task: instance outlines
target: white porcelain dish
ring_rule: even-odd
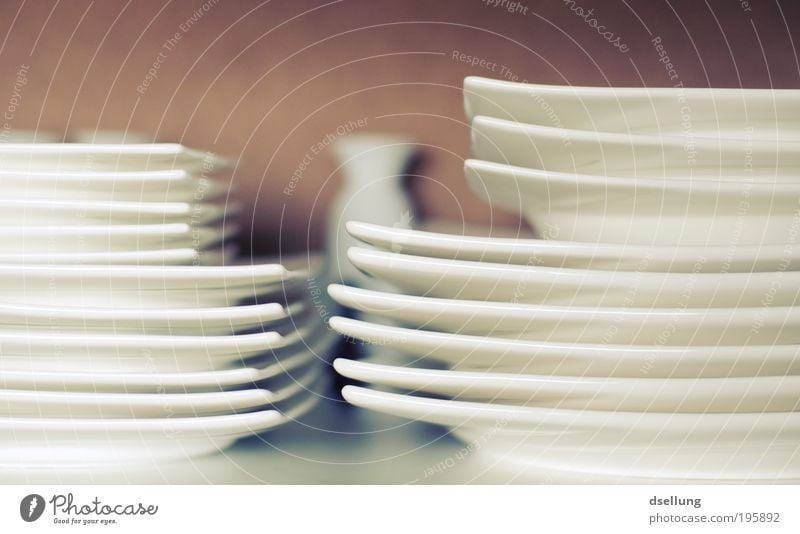
[[[81,419],[90,418],[142,418],[197,417],[249,412],[264,409],[272,404],[285,401],[303,393],[318,380],[322,372],[318,365],[304,371],[293,381],[273,391],[252,387],[245,389],[210,392],[154,393],[65,392],[18,390],[0,390],[0,417],[61,418]]]
[[[112,371],[145,372],[149,371],[178,372],[206,371],[233,367],[260,354],[280,349],[299,343],[310,334],[310,329],[306,328],[284,335],[272,331],[249,334],[214,336],[189,336],[110,334],[65,334],[45,332],[0,332],[0,344],[3,348],[3,357],[0,361],[0,368],[5,370]]]
[[[160,393],[207,392],[234,390],[249,388],[254,386],[272,388],[271,382],[294,373],[303,366],[322,366],[322,358],[337,337],[329,333],[306,343],[308,347],[298,348],[292,354],[277,356],[270,352],[257,362],[248,362],[248,366],[214,371],[176,372],[157,372],[153,370],[142,372],[131,372],[91,370],[81,371],[74,370],[59,372],[48,370],[33,371],[25,370],[0,370],[0,386],[6,389],[73,392]]]
[[[82,189],[97,190],[107,193],[121,191],[151,190],[153,191],[194,189],[201,179],[194,174],[181,169],[158,171],[94,171],[90,170],[68,171],[58,171],[43,169],[28,169],[24,170],[0,169],[0,189],[13,188],[23,184],[27,186],[47,188],[54,187],[62,187],[67,191],[74,189]]]
[[[465,172],[472,191],[494,206],[524,215],[539,238],[555,234],[573,241],[641,245],[724,246],[734,252],[740,245],[750,248],[765,245],[785,246],[796,238],[800,224],[800,184],[781,183],[777,184],[711,181],[691,181],[599,176],[531,169],[469,159],[465,164]]]
[[[330,326],[345,336],[387,349],[395,349],[418,359],[444,363],[459,370],[490,370],[519,374],[607,377],[656,378],[710,378],[800,375],[800,345],[706,346],[670,346],[567,343],[511,339],[497,337],[457,334],[389,326],[339,317],[331,318]]]
[[[174,202],[199,202],[215,200],[221,200],[231,192],[229,186],[211,178],[194,175],[184,170],[132,172],[63,172],[28,170],[22,171],[0,170],[0,193],[6,198],[20,198],[44,200],[103,201]]]
[[[789,412],[800,410],[800,376],[783,376],[681,379],[568,377],[548,375],[524,375],[486,371],[459,371],[415,368],[354,361],[340,358],[334,361],[334,367],[340,375],[373,385],[403,389],[415,393],[449,396],[461,400],[582,410],[601,410],[635,412],[702,413]]]
[[[147,187],[120,187],[116,189],[105,190],[80,187],[76,185],[46,184],[17,183],[12,186],[0,186],[0,192],[5,198],[26,199],[42,201],[97,202],[113,202],[184,203],[223,204],[228,203],[233,204],[235,194],[227,185],[209,180],[194,179],[191,186],[178,187],[161,190]]]
[[[0,301],[7,303],[19,303],[35,305],[68,305],[118,307],[207,307],[228,306],[263,293],[280,291],[284,284],[291,284],[303,279],[305,274],[299,271],[289,271],[279,264],[212,266],[148,266],[0,265]]]
[[[12,371],[34,371],[38,370],[73,371],[127,372],[132,373],[161,372],[167,373],[212,371],[238,367],[257,366],[270,358],[282,358],[308,351],[324,333],[316,321],[306,319],[302,322],[293,321],[278,330],[233,335],[205,336],[110,334],[85,334],[42,332],[0,332],[0,342],[3,348],[3,357],[0,361],[0,369]]]
[[[694,88],[584,87],[519,83],[471,76],[464,79],[464,96],[466,115],[470,120],[479,115],[494,117],[528,123],[573,129],[674,136],[745,138],[792,140],[800,139],[800,115],[797,104],[800,99],[800,91],[773,89],[720,89]]]
[[[0,264],[40,265],[44,264],[57,265],[130,265],[224,265],[232,262],[238,252],[234,245],[229,245],[220,250],[198,250],[191,248],[171,248],[148,250],[93,252],[20,253],[0,252]]]
[[[352,247],[348,254],[352,263],[362,271],[387,281],[410,293],[443,298],[530,303],[535,304],[636,307],[753,307],[762,305],[783,306],[794,305],[800,295],[800,272],[752,273],[642,273],[619,271],[602,271],[499,264],[430,258]]]
[[[729,445],[743,439],[768,443],[772,441],[793,442],[796,448],[800,448],[800,412],[738,413],[697,413],[622,412],[595,410],[576,410],[505,405],[437,399],[384,392],[353,386],[345,386],[342,392],[346,400],[354,405],[416,420],[452,427],[485,428],[504,420],[504,431],[518,432],[543,439],[555,439],[562,444],[583,445],[595,440],[618,445],[655,444],[689,446],[707,444]]]
[[[721,414],[696,414],[640,413],[524,407],[444,400],[383,392],[347,385],[342,392],[347,401],[359,407],[403,418],[448,426],[467,442],[480,444],[480,453],[506,465],[524,464],[586,472],[681,478],[743,479],[792,479],[800,475],[800,412],[788,412]]]
[[[757,138],[741,140],[698,138],[687,148],[686,139],[654,136],[573,130],[525,124],[486,117],[476,117],[472,123],[472,156],[477,159],[548,171],[622,177],[683,179],[688,180],[722,180],[752,182],[782,182],[797,183],[800,172],[800,141],[771,141]]]
[[[285,305],[278,302],[253,305],[213,308],[185,308],[175,309],[153,308],[131,309],[66,306],[48,306],[0,304],[0,332],[9,330],[24,331],[46,331],[117,334],[184,335],[229,335],[238,331],[261,329],[269,330],[276,325],[300,314],[308,307],[305,301],[295,301]]]
[[[216,288],[235,285],[246,285],[257,286],[295,279],[303,275],[300,271],[291,272],[278,263],[270,264],[237,265],[233,266],[205,266],[201,267],[187,266],[60,266],[13,266],[0,265],[0,283],[12,286],[22,280],[34,284],[46,279],[53,283],[111,281],[115,290],[128,289],[138,290],[173,288]]]
[[[0,225],[0,235],[10,237],[0,240],[0,252],[15,253],[75,253],[150,250],[172,248],[187,248],[204,249],[232,239],[238,232],[238,225],[226,222],[225,224],[208,226],[185,223],[112,225],[107,224],[85,225]]]
[[[160,202],[77,201],[13,199],[4,198],[0,200],[0,225],[12,225],[16,224],[29,225],[39,224],[43,225],[100,223],[107,224],[157,224],[173,222],[183,222],[199,225],[205,225],[236,214],[237,208],[233,205],[218,205],[214,203]]]
[[[638,446],[621,446],[614,444],[589,444],[574,445],[547,442],[540,434],[510,433],[488,429],[478,430],[464,427],[453,430],[452,434],[467,443],[481,443],[487,434],[492,438],[480,453],[483,465],[492,472],[511,480],[520,473],[520,482],[533,475],[536,481],[561,481],[565,483],[650,484],[722,483],[727,484],[796,484],[798,471],[798,444],[785,440],[740,440],[736,443],[714,441],[698,445],[693,442],[679,445],[663,445],[656,439],[651,444]]]
[[[0,390],[0,417],[65,418],[78,420],[86,418],[143,418],[192,417],[241,413],[262,409],[270,403],[270,394],[267,390],[253,389],[208,393],[151,394],[50,392],[15,390]]]
[[[51,143],[4,143],[0,148],[0,161],[4,170],[28,171],[26,170],[72,172],[101,171],[151,171],[176,169],[202,171],[209,173],[226,169],[232,164],[228,161],[210,153],[187,148],[178,144],[164,143],[141,144]]]
[[[185,417],[132,419],[0,418],[0,463],[7,465],[61,465],[80,466],[178,460],[217,452],[229,446],[238,439],[260,433],[287,423],[309,411],[319,401],[317,396],[310,395],[286,411],[271,409],[239,414],[198,417]]]
[[[388,251],[435,258],[527,265],[608,270],[680,272],[693,272],[697,263],[702,263],[706,272],[774,272],[780,268],[786,270],[800,270],[800,246],[787,251],[785,245],[689,246],[646,246],[625,244],[591,243],[537,239],[488,237],[436,233],[404,228],[388,227],[353,221],[347,224],[347,231],[354,237],[365,243]]]
[[[80,130],[70,131],[68,135],[69,142],[76,143],[115,144],[131,144],[129,143],[144,144],[154,142],[153,136],[140,132],[127,130],[101,129],[78,129]]]
[[[8,132],[5,136],[7,142],[16,143],[56,143],[63,142],[65,138],[64,134],[58,132],[39,129],[21,129],[16,127],[6,131]]]
[[[336,302],[374,317],[381,317],[409,327],[453,333],[472,334],[511,338],[562,342],[631,344],[667,346],[682,345],[745,345],[800,344],[800,307],[713,308],[707,309],[672,308],[624,308],[534,305],[511,302],[503,303],[424,297],[367,290],[331,284],[327,291]]]

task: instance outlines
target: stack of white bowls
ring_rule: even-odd
[[[276,264],[234,264],[235,249],[227,244],[237,228],[227,186],[213,178],[228,165],[219,158],[172,144],[74,144],[0,144],[0,400],[0,463],[15,465],[124,463],[172,460],[216,451],[239,439],[280,425],[308,411],[319,397],[312,392],[324,369],[316,354],[324,353],[331,340],[305,296],[307,274]]]
[[[343,396],[355,405],[407,418],[445,425],[467,442],[467,454],[483,459],[499,480],[594,481],[611,482],[674,481],[788,482],[800,480],[800,332],[800,92],[775,90],[635,89],[552,87],[470,78],[465,81],[466,112],[472,123],[472,158],[465,165],[470,188],[494,206],[524,215],[538,238],[508,239],[438,234],[351,222],[349,232],[368,246],[350,249],[350,259],[360,270],[394,284],[400,292],[378,292],[337,285],[329,287],[332,297],[348,307],[395,322],[394,326],[337,317],[330,324],[345,335],[409,354],[408,362],[336,360],[339,373],[375,387],[346,386]]]

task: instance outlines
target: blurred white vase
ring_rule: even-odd
[[[355,134],[340,138],[332,145],[332,153],[342,178],[342,185],[330,208],[328,219],[327,240],[327,250],[330,263],[329,273],[331,281],[369,288],[386,288],[385,284],[365,275],[352,266],[347,257],[347,249],[358,242],[346,232],[346,222],[357,221],[397,227],[409,227],[414,218],[414,209],[404,179],[417,155],[416,144],[405,138],[391,135],[375,134]]]

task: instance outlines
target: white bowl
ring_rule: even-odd
[[[784,182],[797,183],[800,178],[800,141],[769,141],[758,138],[738,140],[697,138],[689,146],[683,138],[573,130],[526,124],[480,116],[472,121],[472,154],[473,158],[518,166],[551,171],[599,175],[679,179],[686,180],[722,180],[752,182]]]
[[[695,88],[583,87],[519,83],[471,76],[464,79],[464,103],[468,119],[481,115],[534,124],[584,130],[665,135],[687,138],[694,137],[708,137],[774,139],[800,139],[800,112],[797,104],[800,99],[800,91],[773,89],[717,89]]]
[[[708,181],[690,181],[598,176],[525,168],[469,159],[465,164],[467,180],[472,190],[491,204],[524,215],[538,236],[558,235],[578,242],[668,246],[712,246],[729,247],[734,252],[738,246],[781,245],[791,251],[800,229],[800,184],[778,184]]]
[[[352,221],[347,224],[348,233],[365,243],[389,251],[427,257],[550,267],[584,268],[605,270],[692,272],[701,261],[706,272],[752,272],[786,270],[800,270],[800,247],[792,247],[789,251],[785,245],[691,246],[651,246],[604,243],[585,243],[553,239],[559,235],[547,228],[547,239],[506,238],[435,233],[404,228],[388,227]]]

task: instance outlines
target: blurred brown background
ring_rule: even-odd
[[[425,177],[413,180],[414,193],[425,216],[483,223],[515,223],[515,218],[492,213],[466,189],[460,168],[468,152],[468,131],[462,112],[461,81],[466,75],[511,76],[542,83],[601,85],[671,85],[651,41],[657,35],[665,46],[685,86],[800,87],[800,68],[796,43],[800,41],[800,1],[608,0],[529,0],[517,4],[500,0],[346,0],[336,1],[130,0],[44,0],[0,3],[2,33],[0,107],[12,97],[17,71],[26,69],[28,83],[21,89],[21,105],[6,119],[13,127],[54,131],[61,135],[80,128],[126,129],[230,156],[239,162],[232,177],[245,207],[243,244],[259,253],[320,247],[327,207],[339,181],[328,153],[314,157],[293,197],[282,193],[310,146],[349,122],[367,118],[366,131],[405,132],[426,147]],[[608,43],[575,12],[580,6],[630,47],[626,54]],[[497,64],[495,72],[454,59],[456,51]],[[141,87],[155,62],[158,71],[148,87]]]

